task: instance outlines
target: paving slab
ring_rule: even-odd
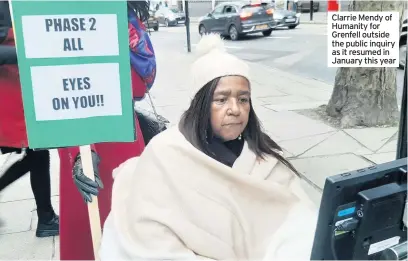
[[[290,158],[295,157],[295,155],[287,150],[281,146],[280,142],[276,141],[278,140],[273,139],[273,137],[269,136],[277,143],[278,143],[279,147],[280,145],[284,153],[284,157],[286,158]]]
[[[163,52],[159,50],[156,53],[157,75],[154,86],[151,90],[151,95],[156,96],[172,95],[180,90],[188,90],[189,84],[189,73],[190,67],[192,60],[193,55],[190,54],[171,52],[172,55],[169,55],[169,52]]]
[[[345,129],[344,132],[345,132],[361,143],[369,149],[373,151],[377,151],[387,143],[390,139],[394,135],[398,132],[398,127],[389,127],[387,128],[369,128],[349,129]]]
[[[288,81],[292,82],[296,86],[300,86],[304,87],[307,86],[313,88],[317,90],[328,90],[331,94],[333,87],[333,86],[322,81],[317,80],[315,79],[292,74],[288,72],[274,68],[264,68],[269,71],[268,72],[273,74],[274,75],[281,76],[277,79],[280,79],[284,81]]]
[[[319,81],[298,76],[273,68],[269,68],[258,64],[250,63],[252,71],[251,80],[252,81],[264,86],[265,89],[272,88],[285,93],[293,95],[309,97],[309,98],[320,101],[328,101],[331,97],[333,86],[327,84]],[[266,74],[269,77],[265,77]]]
[[[377,151],[375,152],[379,153],[392,152],[396,152],[397,148],[397,141],[398,143],[397,139],[393,139],[395,140],[392,140],[387,143]]]
[[[264,132],[274,141],[280,145],[281,141],[281,138],[272,133],[268,130],[264,128]],[[288,153],[287,157],[293,157],[294,155],[288,151],[286,150]]]
[[[361,155],[363,156],[376,164],[380,164],[392,161],[396,159],[396,152],[387,152],[383,153],[379,153],[366,155]]]
[[[262,118],[264,127],[271,133],[272,133],[281,140],[291,140],[335,131],[335,129],[322,123],[299,114],[289,111],[276,112],[270,111],[268,115]]]
[[[318,107],[327,103],[326,101],[315,101],[313,102],[305,102],[291,103],[285,104],[269,105],[265,105],[267,108],[277,112],[282,111],[304,110],[309,109],[313,109]]]
[[[186,89],[184,88],[175,89],[177,88],[172,86],[171,87],[171,91],[164,92],[163,90],[160,92],[152,92],[151,95],[152,97],[157,99],[170,98],[172,99],[177,98],[185,98],[189,95]]]
[[[188,107],[191,101],[190,100],[187,95],[183,96],[176,96],[162,97],[164,96],[155,97],[154,101],[154,105],[157,106],[161,107],[166,106],[171,106]]]
[[[52,237],[48,238],[42,238],[40,239],[35,237],[35,231],[27,231],[27,232],[8,234],[4,235],[0,235],[0,255],[0,260],[51,260],[54,251],[53,242],[54,239]],[[6,244],[2,243],[6,241]]]
[[[330,132],[311,136],[301,138],[297,139],[283,141],[279,142],[280,147],[281,146],[289,152],[296,157],[301,155],[310,149],[336,133],[338,131],[332,131],[334,132]]]
[[[275,112],[261,105],[255,103],[253,106],[255,113],[259,119],[261,123],[261,124],[265,131],[269,131],[269,127],[267,128],[268,127],[264,124],[269,120],[270,120],[271,114]]]
[[[295,82],[293,82],[288,84],[282,83],[278,85],[278,83],[276,83],[275,87],[279,90],[283,90],[287,93],[291,95],[297,95],[311,98],[312,99],[319,101],[324,101],[328,102],[330,98],[332,93],[332,89],[330,88],[321,88],[315,87],[308,85],[303,85],[299,83]]]
[[[260,69],[251,76],[251,81],[263,86],[263,89],[273,89],[287,94],[308,97],[315,100],[324,101],[329,100],[331,96],[333,87],[329,85],[315,80],[307,81],[301,81],[302,77],[295,76],[289,77],[287,73],[279,70],[271,69],[265,69],[265,67],[260,68],[260,66],[251,64],[251,66],[259,68]],[[265,77],[266,74],[269,77]]]
[[[256,100],[255,98],[255,102],[252,103],[254,110],[256,114],[262,121],[266,121],[268,117],[273,111],[267,108],[260,102],[256,102]]]
[[[321,90],[328,89],[331,93],[333,86],[321,81],[314,79],[292,74],[282,70],[275,68],[269,67],[256,63],[249,62],[251,69],[251,80],[252,80],[261,84],[267,84],[279,82],[280,83],[286,83],[281,87],[287,87],[292,85],[288,83],[291,83],[298,86],[307,86],[312,87],[316,89],[323,89]],[[264,77],[267,75],[269,77]]]
[[[321,191],[318,190],[313,186],[304,180],[301,180],[301,185],[304,190],[316,207],[319,207],[320,205],[322,195]]]
[[[342,131],[340,131],[331,136],[316,146],[312,148],[303,154],[302,157],[307,157],[327,155],[344,154],[349,153],[353,153],[358,155],[367,154],[371,154],[375,152],[368,149],[351,137]]]
[[[274,88],[265,88],[265,85],[261,85],[256,83],[253,83],[251,86],[251,93],[252,99],[258,98],[261,101],[265,103],[267,103],[266,101],[271,98],[273,98],[281,96],[285,96],[288,94],[282,91],[279,91]]]
[[[240,56],[241,59],[246,61],[247,62],[256,62],[264,59],[265,57],[265,55],[261,53],[262,54],[252,53],[241,53]]]
[[[257,98],[259,99],[257,100],[261,100],[266,108],[269,108],[269,105],[278,105],[292,103],[298,103],[314,101],[312,99],[307,97],[294,95],[286,95],[284,96],[270,96]]]
[[[7,202],[23,200],[32,199],[34,198],[30,183],[30,174],[28,173],[17,181],[13,183],[1,192],[0,197],[0,203]],[[1,219],[1,215],[0,213],[0,217]]]
[[[17,233],[30,231],[31,227],[32,212],[34,211],[35,207],[35,202],[32,198],[28,200],[12,201],[13,202],[0,203],[0,218],[1,222],[0,231],[0,235],[4,235],[13,233]],[[2,242],[1,237],[0,242]]]
[[[252,105],[254,108],[261,107],[266,108],[264,107],[265,103],[266,102],[264,102],[258,98],[252,97],[251,99]]]
[[[299,172],[300,171],[306,178],[312,182],[317,186],[322,189],[323,189],[325,181],[327,177],[339,174],[350,171],[355,170],[373,165],[371,162],[351,153],[346,154],[313,157],[309,157],[294,159],[289,160]]]
[[[273,60],[274,64],[279,64],[281,69],[283,65],[286,68],[298,63],[304,59],[314,51],[309,49],[310,50],[306,50],[287,55]]]

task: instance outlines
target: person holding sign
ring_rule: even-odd
[[[38,221],[36,232],[36,237],[44,237],[55,236],[59,234],[59,217],[55,213],[51,203],[50,159],[50,155],[48,150],[35,151],[28,148],[28,144],[21,91],[20,80],[17,63],[17,56],[15,46],[13,30],[11,28],[11,20],[1,20],[6,23],[0,25],[2,31],[0,35],[4,35],[3,40],[0,44],[0,151],[4,154],[10,154],[11,162],[8,166],[0,166],[0,192],[14,182],[29,172],[31,185],[37,207]],[[10,18],[8,5],[8,1],[0,3],[0,13],[3,13],[2,17],[6,17]]]
[[[155,136],[140,157],[130,159],[114,171],[115,180],[112,195],[112,209],[105,223],[100,250],[100,260],[284,260],[309,260],[317,218],[317,209],[301,187],[299,174],[289,161],[284,158],[283,151],[262,129],[251,102],[250,68],[246,63],[226,51],[219,35],[205,35],[196,47],[200,57],[193,63],[191,73],[191,104],[177,125]]]
[[[84,175],[78,147],[64,148],[59,148],[61,178],[72,177],[70,182],[61,183],[60,192],[60,214],[61,218],[60,237],[60,260],[94,260],[90,225],[86,203],[92,201],[92,195],[98,196],[98,201],[101,223],[103,225],[111,207],[111,193],[113,181],[112,174],[113,170],[128,159],[139,156],[145,148],[144,139],[140,128],[138,119],[135,115],[135,127],[137,139],[134,143],[100,143],[91,145],[95,176],[95,181],[91,180]],[[129,45],[131,60],[131,72],[133,96],[128,99],[140,100],[144,98],[147,89],[152,87],[155,78],[156,70],[155,55],[151,44],[142,22],[149,18],[149,1],[128,1],[129,35]]]

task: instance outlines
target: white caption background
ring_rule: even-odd
[[[47,58],[70,57],[101,56],[114,56],[119,54],[118,37],[117,18],[116,14],[89,14],[84,15],[46,15],[22,16],[22,26],[23,32],[25,53],[27,58]],[[60,19],[85,18],[87,31],[56,31],[51,27],[49,32],[46,31],[46,19]],[[81,38],[81,42],[83,49],[82,51],[64,51],[64,38]],[[96,18],[95,31],[90,31],[91,22],[91,18]]]
[[[31,73],[33,89],[34,104],[36,119],[37,121],[58,120],[76,119],[100,116],[113,116],[122,115],[121,91],[120,87],[119,64],[115,63],[110,63],[106,64],[94,64],[74,65],[52,66],[41,66],[31,67]],[[89,77],[91,85],[90,89],[86,90],[64,91],[63,78],[82,78]],[[73,97],[89,96],[90,95],[103,95],[103,106],[98,106],[83,108],[75,108],[73,101]],[[67,98],[68,98],[70,105],[69,109],[53,110],[53,98]]]
[[[327,67],[398,67],[399,63],[399,12],[328,12],[328,56]],[[384,32],[389,34],[389,38],[368,38],[363,35],[371,32],[378,33]],[[336,26],[349,25],[353,25],[364,24],[367,28],[353,29],[338,29],[332,28]],[[380,55],[356,55],[351,52],[356,50],[360,51],[369,50],[378,52],[380,50]],[[368,21],[359,19],[361,15],[372,16],[378,16],[382,17],[381,22],[372,20]],[[352,15],[357,17],[356,21],[339,21],[339,16],[343,17]],[[349,37],[335,36],[336,33],[351,33],[359,33],[359,36]],[[375,46],[369,41],[382,45],[388,43],[392,43],[387,47],[379,47]],[[342,47],[333,45],[333,41],[340,43],[344,43]],[[379,25],[378,29],[370,28],[370,24]],[[387,21],[384,17],[392,15],[391,21]],[[336,55],[336,51],[341,53]],[[362,43],[366,43],[365,47]],[[388,55],[384,54],[388,51]],[[345,49],[346,54],[343,53]]]

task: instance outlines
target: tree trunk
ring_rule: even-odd
[[[326,109],[329,116],[341,118],[341,128],[348,128],[358,126],[369,126],[392,125],[396,123],[399,116],[396,94],[397,87],[396,82],[397,68],[362,68],[343,68],[338,69],[336,74],[333,92]],[[349,11],[399,11],[401,17],[406,7],[406,1],[398,1],[386,0],[382,1],[352,0],[349,6]],[[402,19],[399,20],[401,25]]]

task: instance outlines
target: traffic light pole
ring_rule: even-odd
[[[397,159],[399,159],[407,157],[407,72],[408,74],[407,61],[405,64],[404,76],[403,89],[403,95],[401,103],[401,109],[399,127],[398,137],[397,150]]]
[[[190,24],[189,9],[188,0],[184,0],[185,2],[185,17],[186,15],[185,22],[186,31],[187,41],[187,51],[190,52],[191,52],[191,47],[190,30]]]

